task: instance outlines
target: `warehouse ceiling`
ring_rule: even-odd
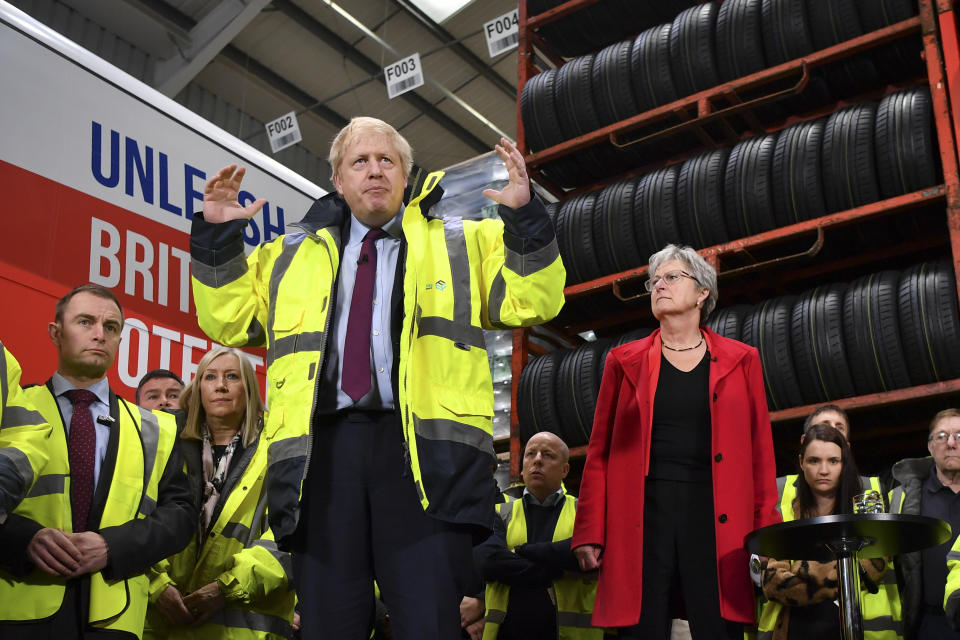
[[[515,137],[517,49],[491,59],[482,30],[483,24],[515,9],[517,0],[474,0],[439,25],[409,0],[99,0],[12,0],[12,4],[266,153],[271,150],[262,124],[295,110],[303,137],[298,149],[278,152],[275,159],[329,189],[326,155],[333,136],[352,116],[367,115],[387,120],[403,133],[414,147],[416,165],[429,170],[442,169],[490,150],[502,134]],[[389,100],[382,67],[418,52],[426,75],[424,86]]]

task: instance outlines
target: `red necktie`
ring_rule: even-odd
[[[353,291],[344,346],[341,387],[356,403],[371,390],[370,346],[371,330],[373,308],[373,295],[377,264],[376,240],[386,234],[380,229],[370,229],[364,237],[357,265],[356,278]]]
[[[93,392],[85,389],[75,389],[64,392],[73,405],[73,412],[70,424],[68,447],[71,480],[70,485],[70,493],[74,532],[87,531],[87,521],[92,501],[94,480],[96,434],[92,416],[89,406],[98,399]]]

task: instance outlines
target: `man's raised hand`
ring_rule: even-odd
[[[222,169],[205,184],[203,203],[203,219],[212,223],[220,223],[240,219],[250,219],[266,204],[266,199],[258,199],[244,207],[238,201],[238,196],[242,180],[245,174],[245,168],[232,164]]]
[[[531,200],[530,189],[530,181],[526,171],[525,162],[522,155],[513,143],[505,138],[501,138],[501,144],[494,147],[505,164],[509,175],[509,184],[500,191],[489,189],[484,190],[482,194],[487,197],[512,209],[517,209],[526,205]]]

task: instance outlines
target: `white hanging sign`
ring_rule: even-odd
[[[302,138],[295,112],[292,111],[266,124],[265,126],[270,143],[272,152],[275,153],[285,148],[300,142]]]
[[[485,35],[490,57],[493,58],[506,51],[517,47],[519,31],[518,24],[518,9],[515,9],[483,25],[483,31]]]
[[[388,98],[392,99],[400,95],[423,85],[425,80],[418,52],[384,67],[384,71],[388,92]]]

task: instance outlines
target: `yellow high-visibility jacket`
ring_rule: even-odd
[[[958,627],[960,622],[960,538],[958,538],[949,552],[946,557],[948,572],[945,588],[943,606],[947,619],[951,622],[951,626]]]
[[[869,593],[861,583],[861,596],[862,616],[865,640],[897,640],[903,637],[900,599],[892,560],[889,560],[886,572],[881,579],[876,594]],[[784,522],[796,519],[793,506],[796,495],[796,483],[798,475],[780,476],[777,481],[780,498],[778,507]],[[783,607],[779,602],[767,601],[763,603],[759,619],[757,639],[766,640],[772,637],[774,627]],[[878,477],[861,476],[861,485],[882,493]]]
[[[553,590],[556,597],[558,640],[602,640],[604,630],[590,625],[590,619],[593,614],[593,603],[597,593],[597,574],[590,575],[569,572],[553,582]],[[483,628],[483,640],[496,640],[501,625],[507,616],[507,606],[510,601],[510,585],[499,582],[488,582],[485,598],[486,611]],[[507,529],[507,548],[511,550],[527,542],[527,519],[523,509],[523,498],[517,498],[497,505],[497,512]],[[577,499],[567,493],[563,498],[563,506],[553,532],[553,543],[573,537],[573,526],[577,511]]]
[[[553,319],[562,305],[565,274],[549,218],[538,199],[510,215],[542,217],[548,243],[540,245],[506,232],[502,221],[429,218],[428,211],[443,193],[437,185],[443,174],[436,171],[415,184],[402,218],[403,318],[399,342],[395,341],[394,394],[404,434],[406,457],[423,507],[430,515],[451,522],[490,527],[494,504],[492,426],[493,405],[492,384],[482,329],[528,326]],[[212,225],[195,216],[191,235],[192,285],[200,325],[211,339],[230,346],[266,346],[269,413],[263,434],[268,451],[267,485],[270,527],[284,549],[299,520],[302,482],[309,471],[313,419],[321,380],[341,252],[341,234],[350,211],[340,195],[331,193],[317,201],[294,231],[257,247],[248,258],[243,254],[243,221]]]
[[[172,415],[144,410],[111,393],[112,440],[116,440],[116,455],[111,471],[101,474],[101,481],[110,480],[99,521],[89,521],[90,530],[100,533],[107,541],[112,561],[123,562],[114,556],[120,553],[121,540],[148,534],[145,528],[155,522],[163,529],[162,544],[146,543],[135,551],[143,563],[141,570],[127,575],[105,575],[105,571],[90,574],[88,625],[101,629],[124,631],[141,637],[147,608],[148,579],[143,570],[173,550],[182,548],[197,520],[189,515],[195,508],[187,500],[158,511],[158,501],[163,502],[159,489],[175,447],[176,425]],[[12,515],[32,521],[39,526],[71,532],[70,470],[66,432],[55,397],[49,385],[29,388],[23,392],[53,428],[48,442],[49,460],[29,493],[14,511]],[[20,622],[41,621],[57,612],[62,604],[66,587],[66,579],[51,576],[37,569],[22,578],[0,568],[0,622]],[[97,487],[98,496],[104,487]]]
[[[267,525],[264,480],[266,468],[266,452],[258,447],[259,439],[245,448],[226,478],[213,521],[202,548],[198,548],[198,535],[194,537],[183,551],[155,565],[150,572],[150,599],[152,604],[171,585],[185,595],[216,581],[227,600],[227,605],[198,627],[172,627],[151,604],[148,613],[145,638],[166,638],[176,640],[217,638],[227,640],[277,640],[290,637],[295,598],[290,554],[279,550]],[[202,490],[199,441],[181,442],[188,469],[198,490]]]
[[[51,432],[51,426],[27,399],[20,386],[21,368],[14,356],[5,349],[0,341],[0,526],[5,521],[8,515],[20,502],[27,495],[48,459],[47,442]]]

